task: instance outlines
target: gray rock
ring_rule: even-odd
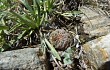
[[[100,67],[101,65],[102,64],[107,61],[110,61],[110,32],[108,35],[104,36],[98,38],[88,42],[83,45],[84,50],[86,53],[86,57],[84,58],[87,58],[89,63],[90,63],[91,67],[96,68]]]
[[[46,61],[46,58],[43,56],[38,56],[39,52],[39,49],[37,48],[27,48],[23,49],[10,51],[8,51],[0,53],[0,70],[17,70],[15,69],[22,70],[47,70],[47,65],[45,59]],[[40,59],[40,57],[44,57],[43,59]]]
[[[110,33],[110,19],[106,14],[105,16],[105,12],[98,8],[95,8],[87,7],[84,6],[79,9],[85,14],[80,15],[82,16],[82,20],[81,21],[85,24],[83,25],[84,31],[84,32],[90,35],[90,37],[94,37],[94,36],[98,37],[106,35],[109,33]]]

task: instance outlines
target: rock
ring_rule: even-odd
[[[110,33],[105,36],[100,37],[94,40],[88,42],[83,45],[84,50],[86,54],[86,57],[84,58],[87,58],[88,62],[89,63],[91,67],[96,68],[96,70],[97,70],[98,66],[99,67],[105,62],[110,60]]]
[[[0,70],[17,70],[15,69],[22,70],[48,70],[47,67],[48,67],[45,60],[46,60],[45,56],[44,59],[39,59],[43,56],[39,56],[39,54],[38,56],[39,50],[38,48],[25,48],[23,49],[10,51],[2,52],[0,54]]]
[[[82,21],[84,23],[83,28],[85,33],[89,34],[89,37],[92,37],[90,38],[94,37],[98,37],[106,35],[110,32],[110,18],[104,14],[106,13],[104,12],[100,9],[99,8],[95,8],[87,7],[84,6],[79,9],[85,14],[80,15],[82,16],[81,22]]]

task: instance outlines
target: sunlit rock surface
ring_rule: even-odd
[[[82,17],[81,21],[84,23],[83,26],[83,31],[88,34],[88,37],[83,35],[82,37],[85,37],[86,41],[86,42],[83,46],[85,52],[86,58],[85,56],[86,62],[88,59],[87,65],[91,67],[87,67],[89,68],[92,67],[93,69],[97,69],[99,67],[105,62],[110,60],[110,19],[106,14],[105,12],[98,8],[85,7],[81,7],[81,10],[84,14],[81,15]]]
[[[110,60],[110,33],[105,36],[100,37],[94,40],[88,42],[83,45],[83,47],[87,57],[85,58],[87,58],[89,62],[92,67],[96,67],[97,68],[98,67],[105,62]]]
[[[41,56],[38,56],[39,51],[38,48],[26,48],[24,49],[17,50],[2,52],[0,54],[0,70],[17,70],[15,69],[22,70],[49,70],[47,69],[47,65],[45,59],[45,58],[41,60],[40,57]]]
[[[81,7],[80,10],[83,12],[81,13],[85,13],[80,16],[82,16],[82,20],[81,21],[85,24],[83,25],[84,31],[84,32],[90,35],[90,37],[98,36],[96,37],[98,37],[106,35],[109,33],[110,33],[110,19],[106,14],[105,12],[98,8],[85,7]]]

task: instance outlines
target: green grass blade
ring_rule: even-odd
[[[52,11],[51,10],[53,6],[54,0],[47,0],[48,5],[47,3],[48,7],[48,11]]]
[[[9,31],[9,33],[13,31],[19,27],[21,26],[21,24],[17,24],[13,26]]]
[[[21,23],[20,24],[25,24],[32,28],[35,28],[35,23],[27,18],[16,13],[12,11],[11,13],[21,20]],[[22,23],[22,22],[23,22],[24,23]]]
[[[81,11],[72,11],[70,12],[74,15],[78,15],[82,13]]]
[[[43,22],[44,21],[46,21],[44,19],[45,15],[43,14],[40,22],[40,26]]]
[[[34,16],[36,22],[37,22],[38,14],[38,10],[36,2],[36,0],[33,0],[33,4]],[[37,25],[36,24],[36,26],[37,26]]]
[[[24,31],[20,34],[19,34],[17,38],[18,40],[22,38],[23,38],[23,37],[26,32],[26,30]]]
[[[43,2],[44,11],[46,11],[46,6],[47,8],[46,2]]]
[[[38,13],[37,24],[35,25],[39,26],[40,25],[40,21],[41,17],[40,19],[41,13],[40,6],[39,2],[40,4],[39,0],[35,0],[37,7]]]
[[[7,30],[8,28],[8,26],[0,26],[0,30]]]
[[[25,23],[30,23],[26,20],[20,15],[12,11],[11,12],[11,13],[21,20],[21,21]]]
[[[49,42],[46,38],[44,39],[46,43],[50,49],[52,54],[59,60],[61,60],[61,58],[58,53],[55,49]]]
[[[50,0],[47,0],[47,3],[49,9],[50,7]]]
[[[7,30],[8,28],[8,26],[6,26],[3,18],[1,18],[0,21],[0,30]]]
[[[25,6],[31,13],[32,14],[34,14],[34,11],[33,11],[31,6],[29,4],[27,0],[20,0]]]

